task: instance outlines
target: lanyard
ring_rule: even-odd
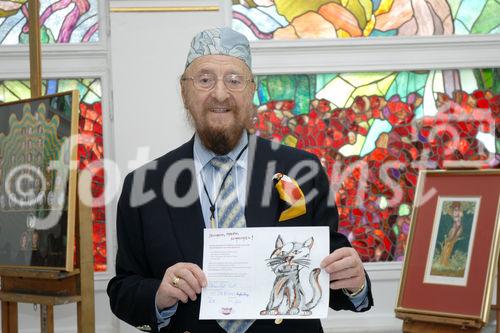
[[[239,159],[248,146],[248,144],[246,144],[238,154],[230,169],[227,172],[223,178],[221,185],[215,198],[214,202],[213,203],[207,189],[206,184],[203,178],[203,174],[200,174],[204,189],[206,195],[209,201],[210,205],[210,219],[211,227],[214,228],[216,227],[215,220],[215,205],[221,192],[226,180]]]

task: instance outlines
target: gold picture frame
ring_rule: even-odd
[[[79,103],[79,92],[75,90],[36,98],[0,104],[0,267],[72,271],[74,264],[75,228],[77,189],[77,146]]]
[[[420,321],[482,328],[488,321],[493,289],[498,265],[500,225],[500,170],[492,170],[432,170],[420,171],[418,179],[410,231],[398,293],[398,297],[395,311],[398,318]]]

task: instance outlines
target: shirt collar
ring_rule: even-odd
[[[213,158],[217,156],[214,152],[208,149],[202,144],[200,138],[196,132],[194,140],[193,152],[196,159],[200,164],[202,170],[208,162]],[[234,161],[238,156],[240,152],[248,143],[248,135],[246,131],[244,131],[237,145],[226,155]],[[236,164],[241,167],[246,168],[246,163],[244,163],[247,154],[247,150],[245,150]]]

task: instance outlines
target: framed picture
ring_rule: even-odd
[[[74,254],[74,246],[76,194],[78,108],[79,98],[77,90],[63,93],[10,103],[0,104],[0,267],[7,267],[64,270],[69,271],[73,270]]]
[[[433,171],[420,171],[418,180],[408,244],[395,312],[399,318],[424,318],[428,321],[443,322],[462,325],[466,323],[471,326],[480,327],[485,325],[488,320],[492,294],[498,264],[499,236],[500,192],[500,170],[435,170]]]
[[[492,294],[498,265],[500,197],[500,170],[436,170],[420,172],[418,180],[408,244],[396,308],[396,316],[403,319],[412,318],[416,320],[440,322],[478,327],[484,326],[488,320]]]

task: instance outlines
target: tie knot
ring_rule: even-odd
[[[233,162],[231,158],[227,156],[217,156],[213,158],[209,162],[216,170],[224,172],[230,171],[229,170],[233,164]]]

